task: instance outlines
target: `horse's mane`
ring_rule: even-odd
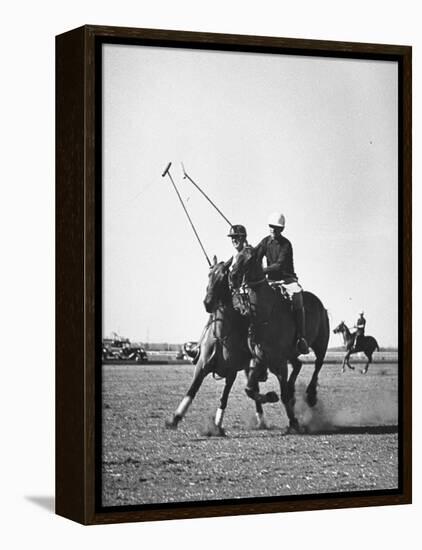
[[[231,303],[231,295],[229,287],[228,276],[228,271],[229,263],[227,262],[221,261],[216,263],[211,267],[212,283],[212,287],[215,288],[217,272],[222,275],[220,282],[220,294],[216,297],[223,303]]]
[[[261,259],[258,255],[258,247],[254,247],[250,245],[246,245],[238,254],[232,272],[235,277],[238,271],[242,271],[246,281],[252,282],[264,278],[264,273],[262,267]]]

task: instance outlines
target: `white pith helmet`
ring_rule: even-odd
[[[283,228],[285,227],[285,216],[281,213],[277,212],[273,212],[269,217],[268,220],[268,225],[276,227]]]
[[[362,310],[360,310],[359,313],[359,315],[364,315],[364,311]]]

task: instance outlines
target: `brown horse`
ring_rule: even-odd
[[[355,353],[361,352],[365,353],[367,360],[365,367],[361,371],[362,374],[366,374],[370,363],[372,363],[372,358],[374,351],[379,350],[378,344],[375,338],[371,336],[360,336],[356,344],[357,344],[355,349],[354,345],[356,333],[352,333],[343,321],[333,330],[333,333],[338,334],[338,333],[342,334],[346,351],[342,366],[342,372],[345,373],[345,366],[347,365],[349,369],[355,370],[354,368],[350,363],[350,356]]]
[[[289,429],[295,431],[300,429],[294,412],[295,396],[295,383],[302,366],[296,347],[296,327],[290,301],[281,297],[279,292],[273,289],[267,281],[262,268],[262,264],[257,255],[257,250],[252,247],[246,247],[238,256],[237,260],[231,271],[230,280],[233,289],[242,289],[246,293],[240,300],[244,312],[250,321],[249,336],[249,344],[257,365],[250,373],[246,393],[253,399],[265,402],[265,397],[260,395],[256,382],[267,368],[276,376],[279,382],[281,397],[289,419]],[[320,300],[311,292],[304,292],[303,296],[306,315],[306,339],[316,356],[314,372],[306,391],[307,402],[311,406],[316,405],[318,376],[324,361],[329,339],[329,321],[327,312]],[[293,370],[288,380],[288,361],[292,364]]]
[[[185,415],[206,376],[211,373],[225,379],[225,384],[219,407],[216,413],[214,422],[215,426],[214,435],[225,435],[223,427],[223,418],[229,395],[238,371],[243,370],[248,373],[251,356],[247,343],[248,322],[234,309],[228,282],[228,272],[231,261],[218,263],[214,257],[214,264],[209,271],[209,279],[204,303],[206,310],[211,315],[201,338],[199,359],[196,364],[192,382],[188,390],[175,411],[171,420],[166,422],[166,428],[176,428]],[[256,410],[259,427],[265,427],[262,404],[257,402]]]

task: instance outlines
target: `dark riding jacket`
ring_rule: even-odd
[[[364,317],[359,317],[356,324],[357,332],[357,336],[363,336],[364,334],[366,323],[366,321]]]
[[[266,236],[257,246],[257,254],[260,261],[266,256],[268,266],[263,269],[269,280],[276,281],[282,280],[288,284],[298,280],[294,270],[292,245],[288,239],[281,235],[278,237]]]

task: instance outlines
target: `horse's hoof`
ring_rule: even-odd
[[[278,395],[273,391],[268,392],[265,394],[261,394],[248,388],[245,388],[245,392],[248,396],[249,397],[258,403],[263,404],[270,403],[274,403],[278,401],[279,399]]]
[[[265,420],[258,420],[255,429],[258,430],[265,430],[269,429],[269,428]]]
[[[264,403],[275,403],[279,401],[279,398],[276,392],[272,391],[268,392],[267,392],[264,397],[265,399]]]
[[[201,435],[208,437],[226,437],[226,433],[223,427],[219,426],[218,426],[213,422],[211,422],[206,428],[205,430],[201,432]]]
[[[366,374],[367,372],[368,371],[364,369],[362,370],[361,371],[362,374]]]
[[[317,396],[314,394],[307,394],[306,397],[306,401],[309,407],[313,407],[316,405],[317,401]]]
[[[171,429],[175,430],[177,429],[179,420],[175,417],[171,420],[166,420],[165,422],[165,426],[167,429]]]
[[[298,435],[304,433],[299,424],[293,424],[288,427],[285,432],[286,435]]]

